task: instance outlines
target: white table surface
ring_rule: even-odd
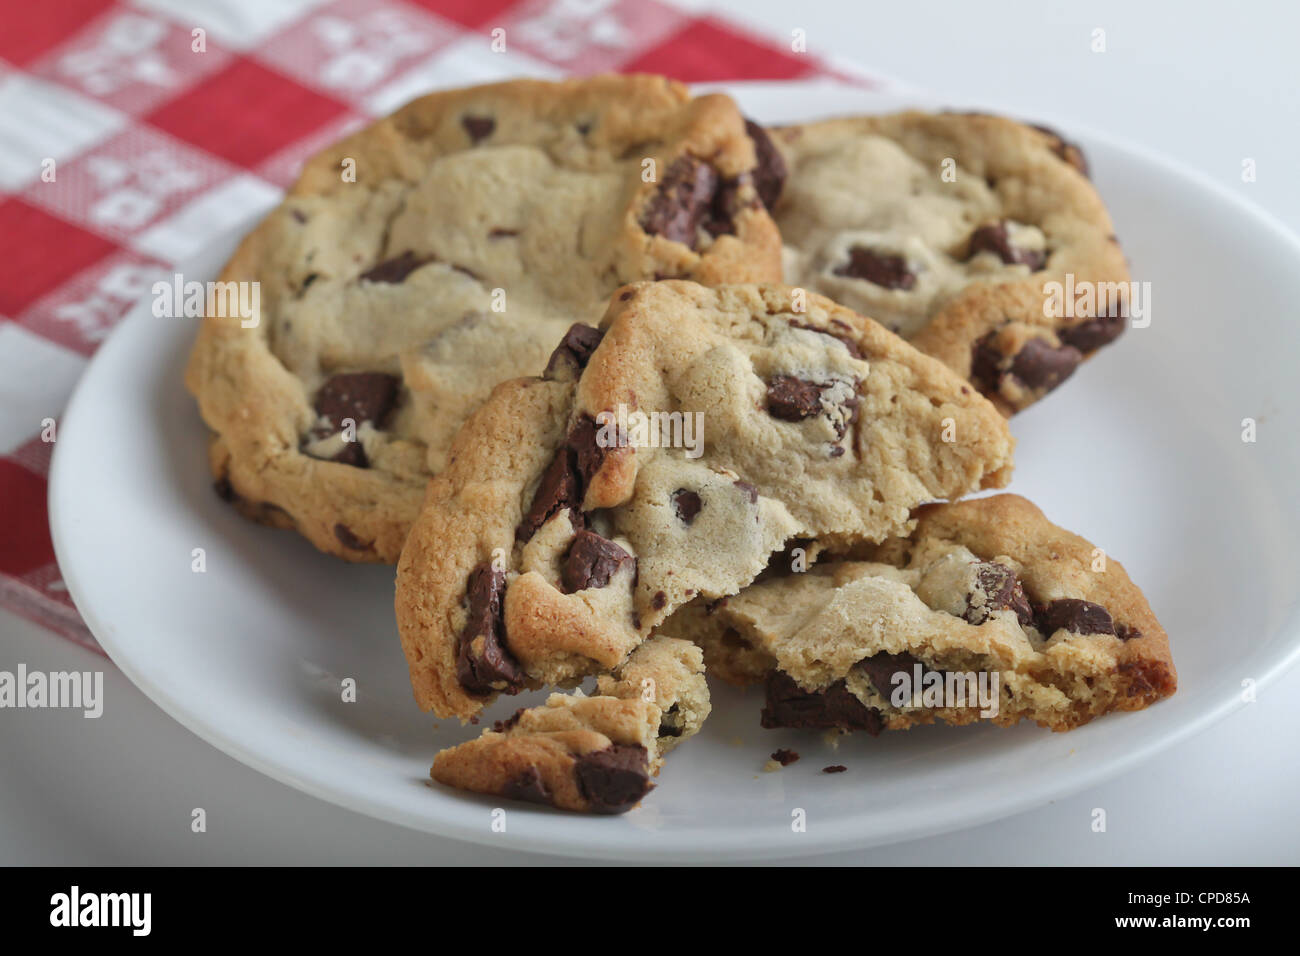
[[[851,58],[921,89],[950,94],[954,106],[993,106],[1022,117],[1048,117],[1067,131],[1071,121],[1110,132],[1167,153],[1235,188],[1300,232],[1300,75],[1293,48],[1300,8],[1290,2],[1217,4],[1208,2],[1050,4],[1032,0],[992,3],[735,0],[708,5],[777,38],[805,29],[811,52]],[[369,819],[293,791],[228,758],[168,718],[103,659],[0,610],[0,670],[105,670],[105,714],[96,721],[68,711],[0,711],[0,864],[519,864],[569,862],[428,836]],[[1300,826],[1293,814],[1300,783],[1294,740],[1300,731],[1300,668],[1263,690],[1260,699],[1200,736],[1170,749],[1139,771],[1034,811],[962,832],[881,848],[802,861],[844,864],[1295,864],[1300,861]],[[207,810],[208,832],[192,834],[189,815],[196,806]],[[1242,158],[1256,160],[1258,182],[1241,183]],[[1089,51],[1094,28],[1106,30],[1106,53]],[[1092,832],[1093,808],[1106,809],[1107,832]]]

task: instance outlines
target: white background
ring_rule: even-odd
[[[711,5],[758,31],[783,40],[797,27],[806,31],[811,53],[839,55],[965,107],[989,106],[1025,118],[1048,118],[1067,132],[1073,122],[1115,134],[1170,154],[1252,198],[1295,230],[1300,230],[1300,68],[1293,45],[1300,30],[1300,5],[1289,3],[1006,2],[962,3],[736,0]],[[0,717],[0,863],[89,864],[127,863],[524,863],[556,861],[431,837],[377,822],[299,794],[229,759],[170,720],[102,659],[0,611],[0,671],[105,668],[106,713],[99,721],[60,711],[4,711]],[[1068,862],[1101,864],[1300,863],[1300,827],[1293,815],[1300,784],[1294,740],[1300,731],[1300,669],[1268,687],[1259,701],[1125,777],[1032,812],[972,830],[899,845],[821,858],[822,862],[882,865]],[[206,808],[208,833],[190,833],[190,811]],[[1257,162],[1258,182],[1241,183],[1241,163],[1247,156]],[[1093,808],[1107,811],[1107,832],[1091,831]],[[1094,28],[1106,30],[1106,52],[1090,52]]]

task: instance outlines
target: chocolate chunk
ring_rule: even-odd
[[[849,335],[850,329],[845,325],[843,332],[820,328],[810,324],[792,321],[790,327],[809,331],[819,334],[829,336],[843,343],[850,355],[856,359],[862,359],[863,355],[857,344]]]
[[[511,237],[515,237],[519,235],[519,229],[497,227],[490,230],[487,236],[492,240]]]
[[[352,550],[363,551],[371,550],[374,542],[367,542],[357,537],[351,529],[341,523],[335,523],[333,531],[336,538],[343,546]]]
[[[968,623],[979,625],[985,622],[993,611],[1010,609],[1015,612],[1022,625],[1030,627],[1033,623],[1033,613],[1020,581],[1011,569],[997,562],[980,562],[976,568],[976,584],[985,596],[985,603],[977,605],[972,602],[973,593],[966,596],[967,607],[963,617]]]
[[[653,788],[649,779],[647,750],[641,746],[616,744],[602,750],[589,752],[578,758],[575,769],[578,788],[594,813],[616,814],[629,810]]]
[[[822,769],[822,772],[828,774],[835,774],[845,772],[848,768],[843,765],[830,765]]]
[[[1112,316],[1105,316],[1089,319],[1081,323],[1058,330],[1057,335],[1063,343],[1074,347],[1084,354],[1088,354],[1113,341],[1125,331],[1127,324],[1126,316],[1120,314]]]
[[[519,708],[508,718],[494,722],[493,731],[497,733],[505,733],[514,727],[518,725],[525,711],[525,708]]]
[[[770,210],[774,208],[781,195],[788,171],[785,161],[764,128],[751,120],[745,119],[746,131],[754,146],[757,164],[753,172],[753,182],[760,199],[766,208]]]
[[[1085,155],[1078,145],[1067,140],[1054,130],[1046,126],[1034,124],[1029,124],[1035,129],[1053,138],[1055,142],[1051,147],[1054,153],[1074,167],[1086,177],[1090,177],[1090,169]]]
[[[766,704],[761,714],[761,723],[764,728],[865,730],[875,737],[883,728],[883,723],[878,712],[866,706],[848,691],[844,681],[840,680],[821,691],[806,691],[790,676],[778,670],[769,672],[766,684]]]
[[[993,252],[1003,263],[1010,265],[1021,264],[1028,266],[1031,271],[1037,271],[1043,268],[1047,257],[1044,251],[1025,249],[1013,245],[1010,239],[1008,227],[1004,220],[979,227],[972,233],[969,243],[969,253],[971,257],[983,251]]]
[[[897,255],[881,254],[863,246],[855,246],[850,249],[850,257],[848,262],[834,270],[834,274],[865,280],[885,288],[909,290],[915,285],[916,275],[909,270],[905,258]]]
[[[829,386],[811,382],[788,375],[777,375],[767,381],[767,411],[772,417],[789,422],[801,421],[820,413],[822,409],[820,398],[822,391]]]
[[[780,197],[788,171],[783,158],[764,129],[749,119],[745,121],[746,132],[751,140],[755,153],[755,166],[749,171],[719,182],[715,189],[708,213],[700,223],[713,237],[735,233],[735,217],[743,208],[751,208],[759,204],[769,209],[773,208]],[[757,200],[740,198],[743,188],[753,185]]]
[[[800,755],[795,751],[783,748],[775,751],[770,755],[771,759],[783,766],[788,766],[800,759]]]
[[[400,383],[397,377],[383,372],[339,373],[330,377],[317,392],[314,401],[314,408],[318,415],[327,418],[335,429],[342,429],[347,418],[357,425],[367,420],[381,428],[396,402]]]
[[[1101,605],[1082,600],[1066,598],[1054,600],[1036,608],[1037,627],[1044,637],[1050,637],[1061,629],[1077,634],[1095,634],[1114,635],[1116,631],[1111,614]]]
[[[461,124],[474,145],[491,135],[495,129],[495,119],[487,116],[464,115],[461,120]]]
[[[566,332],[560,343],[550,357],[543,376],[552,380],[563,374],[569,377],[573,377],[584,368],[600,342],[604,333],[595,327],[581,323],[575,323]]]
[[[489,560],[477,565],[469,574],[465,601],[468,608],[467,621],[458,637],[456,663],[458,679],[463,687],[471,694],[489,694],[495,691],[516,692],[524,686],[525,674],[507,647],[503,613],[503,600],[506,587],[505,573],[493,567]]]
[[[1176,692],[1177,680],[1170,667],[1161,660],[1140,660],[1121,661],[1118,666],[1118,672],[1129,680],[1125,693],[1128,698],[1139,697],[1155,700]]]
[[[1142,632],[1138,628],[1123,624],[1117,624],[1115,631],[1117,637],[1123,641],[1133,640],[1142,637]]]
[[[362,443],[358,441],[344,442],[342,448],[328,460],[359,468],[368,468],[369,462]]]
[[[1046,340],[1037,338],[1027,341],[1006,367],[1006,357],[997,344],[998,333],[993,330],[977,340],[972,347],[971,381],[984,393],[997,393],[1006,374],[1014,375],[1026,388],[1049,392],[1071,376],[1083,359],[1081,351],[1072,345],[1053,346]]]
[[[1009,372],[1029,388],[1050,391],[1069,378],[1081,362],[1083,357],[1079,350],[1071,346],[1054,347],[1044,339],[1030,339],[1022,347],[1012,362]]]
[[[551,795],[536,767],[530,767],[505,783],[500,794],[508,799],[530,802],[545,805],[553,805]]]
[[[856,393],[842,403],[841,407],[849,413],[841,420],[837,420],[833,422],[837,440],[842,439],[850,427],[857,422],[860,410],[860,398]],[[832,451],[832,457],[838,457],[836,453]],[[843,448],[840,448],[839,454],[843,454]]]
[[[745,173],[734,179],[724,180],[719,184],[707,214],[701,221],[702,227],[713,237],[735,234],[734,216],[745,206],[739,198],[741,187],[751,182],[751,174]],[[657,281],[666,278],[687,278],[683,276],[666,276],[656,273],[655,277]]]
[[[606,587],[613,576],[625,566],[634,566],[635,560],[628,552],[613,542],[591,531],[581,530],[576,534],[561,568],[561,581],[565,593],[574,593],[585,589]]]
[[[667,737],[672,738],[680,737],[684,731],[683,718],[678,704],[674,703],[661,717],[660,724],[656,735],[661,738]]]
[[[581,507],[580,484],[574,452],[568,446],[561,446],[542,475],[528,511],[516,531],[518,541],[527,541],[553,516],[566,508],[570,509],[576,519]]]
[[[667,598],[665,592],[661,590],[660,591],[656,591],[651,600],[651,605],[654,610],[661,610],[666,604]]]
[[[566,444],[574,453],[578,476],[581,481],[580,490],[584,496],[591,479],[600,470],[608,450],[598,442],[598,429],[593,418],[589,416],[582,416],[572,427],[566,440]]]
[[[894,675],[901,672],[907,674],[909,682],[913,675],[915,666],[918,662],[916,658],[906,652],[895,654],[881,652],[860,661],[855,665],[866,673],[877,692],[888,701],[895,689],[893,681]]]
[[[975,341],[972,346],[972,358],[970,378],[980,391],[986,393],[997,393],[1004,373],[1001,367],[1005,357],[996,344],[997,332],[993,330]]]
[[[682,243],[693,250],[696,244],[698,228],[706,215],[710,212],[718,185],[718,176],[713,167],[693,157],[683,156],[673,162],[664,175],[657,190],[647,204],[641,218],[641,225],[646,233]]]
[[[516,531],[516,538],[521,541],[528,541],[537,530],[562,509],[570,509],[575,526],[581,526],[583,522],[581,508],[587,485],[602,463],[606,452],[597,442],[597,429],[593,418],[584,415],[575,424],[543,474],[528,510]]]
[[[702,500],[699,493],[685,489],[677,489],[672,496],[672,501],[678,518],[685,524],[689,526],[702,509]]]
[[[359,276],[359,280],[375,283],[400,284],[414,271],[422,266],[434,261],[433,257],[419,256],[409,250],[394,258],[380,262]]]

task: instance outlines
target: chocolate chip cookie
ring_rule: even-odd
[[[1082,153],[1053,132],[989,115],[908,113],[837,119],[769,131],[790,174],[774,213],[786,247],[786,282],[809,287],[885,324],[969,379],[1007,415],[1024,408],[1060,385],[1084,359],[1125,331],[1129,272],[1106,209],[1087,177]]]
[[[882,539],[907,531],[916,505],[1007,483],[1014,445],[1002,416],[966,382],[882,327],[820,296],[782,286],[746,285],[709,288],[684,280],[634,284],[616,293],[598,331],[578,327],[566,334],[542,377],[503,382],[457,434],[445,470],[435,477],[399,562],[395,610],[417,701],[425,710],[469,720],[497,695],[540,686],[567,686],[617,666],[676,608],[698,597],[714,599],[735,593],[763,572],[773,555],[788,548],[811,557],[819,547]]]
[[[652,76],[603,76],[557,83],[518,81],[427,95],[312,158],[285,201],[245,239],[221,275],[221,282],[258,282],[260,307],[255,326],[235,315],[205,318],[186,378],[214,435],[210,458],[219,491],[246,515],[269,524],[296,529],[324,551],[354,561],[395,562],[430,475],[444,467],[455,430],[498,381],[539,371],[560,335],[574,321],[598,321],[610,294],[628,281],[685,276],[707,283],[780,279],[780,242],[762,199],[780,189],[767,140],[757,147],[733,103],[721,94],[692,98],[682,85]]]
[[[552,694],[544,705],[519,711],[476,739],[438,753],[430,773],[435,780],[454,787],[577,811],[612,814],[629,810],[654,787],[650,778],[658,773],[665,753],[697,732],[711,709],[700,648],[687,641],[655,636],[642,645],[611,674],[599,676],[595,696]]]
[[[1141,709],[1175,692],[1177,680],[1166,633],[1122,566],[1085,540],[1050,523],[1034,505],[1019,496],[1006,494],[956,503],[924,505],[910,534],[857,550],[848,558],[825,559],[805,573],[774,575],[721,602],[698,601],[679,612],[660,631],[666,635],[689,635],[703,645],[709,672],[733,682],[765,684],[764,726],[878,732],[935,721],[964,724],[984,719],[1006,727],[1026,718],[1058,732],[1072,729],[1110,711]]]

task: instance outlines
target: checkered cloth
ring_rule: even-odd
[[[46,479],[53,446],[47,438],[86,362],[121,317],[154,283],[224,230],[272,208],[306,156],[424,91],[524,75],[548,77],[609,71],[663,73],[685,81],[832,78],[876,86],[884,83],[853,67],[794,52],[788,39],[764,40],[716,17],[695,15],[652,0],[135,0],[0,0],[0,604],[90,648],[98,648],[67,593],[54,558],[46,511]],[[491,50],[495,30],[504,30],[505,53]]]

